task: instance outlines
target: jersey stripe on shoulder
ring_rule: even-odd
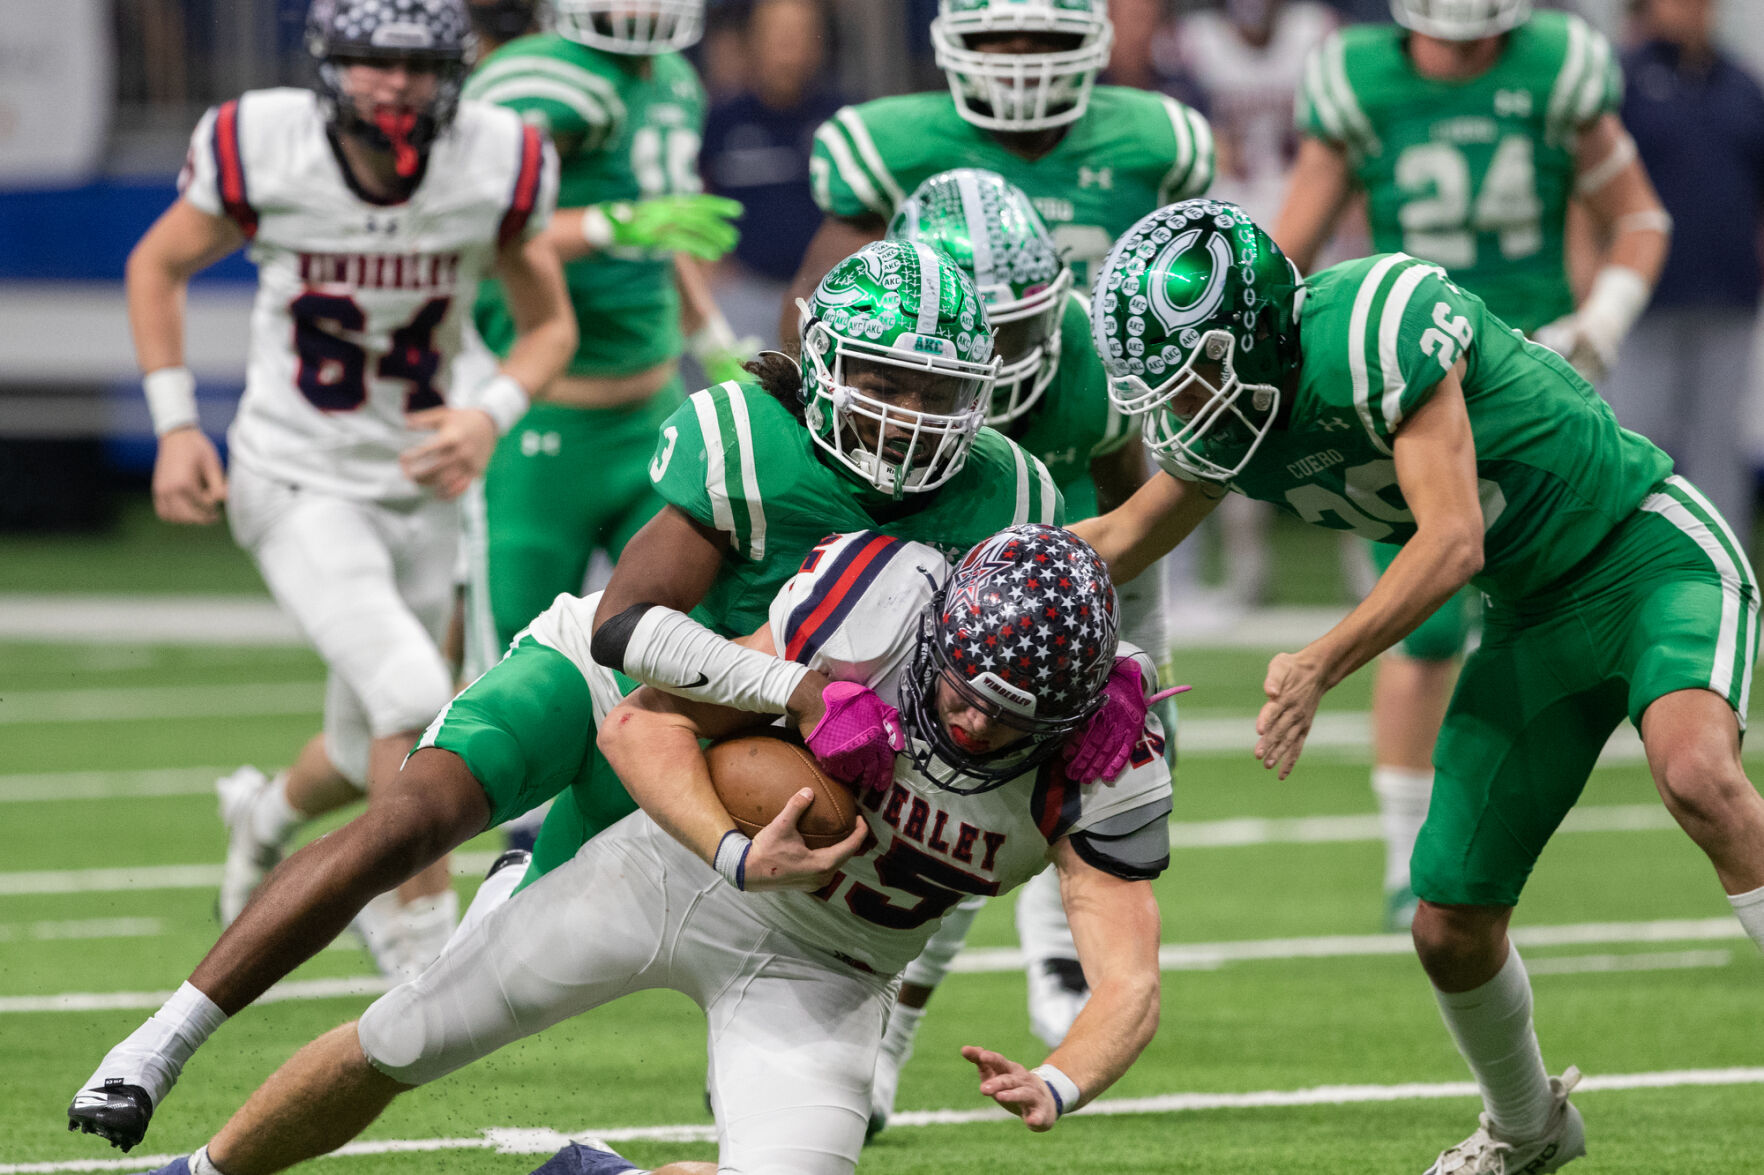
[[[792,610],[786,621],[784,657],[789,660],[807,663],[838,628],[895,554],[909,545],[906,540],[875,532],[866,531],[847,538],[844,548],[820,574],[808,596]]]
[[[1170,120],[1175,143],[1174,162],[1159,187],[1159,203],[1167,203],[1200,195],[1211,185],[1214,167],[1214,147],[1210,126],[1203,116],[1166,95],[1158,95]]]
[[[1362,280],[1353,303],[1347,336],[1348,360],[1355,408],[1365,432],[1375,447],[1388,456],[1392,452],[1375,425],[1370,400],[1371,376],[1368,360],[1369,326],[1375,301],[1388,273],[1410,257],[1396,252],[1380,259]]]
[[[499,245],[505,246],[522,236],[534,210],[541,187],[544,157],[544,138],[537,127],[523,124],[518,168],[509,203],[499,227],[498,236]]]
[[[705,484],[711,509],[713,526],[720,531],[733,534],[735,528],[724,472],[724,440],[713,397],[716,389],[706,389],[692,394],[689,398],[697,418],[704,445],[706,460]]]
[[[906,194],[885,163],[860,115],[854,108],[847,106],[837,111],[834,117],[841,123],[870,173],[878,183],[891,208],[896,208],[905,198]]]
[[[875,214],[885,217],[890,215],[889,206],[884,202],[875,185],[853,154],[853,149],[843,129],[836,124],[837,119],[830,119],[815,131],[815,140],[825,148],[839,177],[859,200]]]
[[[1609,102],[1608,91],[1614,88],[1611,84],[1613,50],[1609,40],[1596,31],[1587,28],[1587,39],[1589,50],[1588,67],[1574,109],[1576,126],[1583,126],[1594,119]],[[1615,98],[1620,102],[1620,88]]]
[[[1036,783],[1031,796],[1031,811],[1038,830],[1044,839],[1051,844],[1065,834],[1077,820],[1081,813],[1081,795],[1079,787],[1068,779],[1062,768],[1063,761],[1056,755],[1053,760],[1043,764],[1037,775]]]
[[[1567,34],[1567,42],[1562,63],[1547,103],[1545,127],[1546,139],[1556,146],[1567,146],[1573,134],[1588,116],[1581,115],[1582,96],[1590,80],[1593,85],[1603,84],[1603,69],[1594,67],[1601,44],[1608,55],[1608,45],[1581,20],[1570,16],[1564,22]]]
[[[1394,435],[1403,420],[1401,399],[1405,384],[1397,349],[1402,320],[1415,290],[1425,278],[1431,275],[1445,276],[1443,268],[1425,263],[1416,262],[1405,267],[1394,282],[1383,303],[1378,340],[1378,360],[1383,382],[1382,413],[1387,434]]]
[[[240,229],[247,238],[253,238],[257,232],[258,218],[250,203],[243,161],[239,123],[239,100],[225,102],[218,110],[214,125],[213,147],[218,187],[224,212]]]
[[[499,102],[527,97],[554,101],[574,109],[592,126],[625,119],[626,109],[616,90],[608,81],[583,67],[552,58],[520,56],[489,63],[474,74],[467,84],[467,96],[486,101]]]
[[[1057,489],[1049,471],[1040,458],[1031,453],[1028,458],[1035,475],[1039,492],[1038,507],[1035,511],[1037,517],[1028,520],[1051,526],[1060,520],[1056,516],[1056,504],[1059,500]]]
[[[1351,85],[1345,65],[1345,39],[1339,34],[1331,36],[1313,51],[1306,66],[1304,86],[1324,126],[1335,139],[1361,155],[1374,156],[1381,153],[1382,145],[1370,121],[1365,114]]]
[[[765,558],[766,536],[766,522],[758,477],[751,421],[744,391],[735,381],[727,381],[721,386],[727,391],[731,417],[734,425],[739,458],[740,488],[746,511],[748,535],[747,544],[750,557],[757,563]]]

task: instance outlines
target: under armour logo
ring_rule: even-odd
[[[1093,169],[1083,165],[1079,169],[1079,185],[1081,189],[1097,188],[1103,190],[1113,190],[1113,169],[1109,165],[1098,169]]]
[[[365,231],[370,234],[382,234],[388,236],[396,235],[398,231],[398,220],[394,217],[387,217],[383,218],[371,215],[366,218]]]
[[[1349,423],[1345,420],[1339,417],[1331,417],[1320,422],[1320,427],[1327,431],[1336,431],[1346,429],[1350,427]]]
[[[1494,108],[1497,116],[1509,116],[1521,118],[1529,117],[1532,111],[1532,93],[1528,90],[1518,90],[1498,89],[1494,96]]]

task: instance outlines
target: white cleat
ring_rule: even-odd
[[[1583,1122],[1580,1113],[1567,1099],[1582,1077],[1577,1068],[1569,1067],[1560,1078],[1551,1078],[1552,1108],[1541,1137],[1524,1141],[1508,1141],[1495,1134],[1485,1113],[1476,1132],[1463,1142],[1442,1153],[1423,1175],[1541,1175],[1554,1171],[1586,1153]]]
[[[1058,1047],[1090,997],[1090,990],[1078,961],[1070,958],[1049,957],[1028,960],[1026,971],[1030,1028],[1050,1049]]]
[[[281,861],[282,846],[257,839],[252,816],[254,807],[265,789],[278,784],[255,767],[247,765],[215,781],[221,818],[228,831],[228,847],[217,904],[219,918],[224,929],[235,920],[264,876]]]

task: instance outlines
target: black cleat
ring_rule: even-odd
[[[1082,996],[1088,993],[1089,987],[1080,963],[1075,959],[1054,957],[1045,959],[1042,964],[1044,972],[1062,991],[1075,996]]]
[[[119,1078],[111,1078],[104,1085],[80,1092],[68,1108],[68,1130],[98,1135],[126,1153],[142,1141],[153,1113],[153,1106],[147,1091],[137,1086],[125,1083]]]

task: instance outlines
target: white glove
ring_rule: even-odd
[[[1536,330],[1533,340],[1559,353],[1589,382],[1598,383],[1614,366],[1619,346],[1651,298],[1651,284],[1632,268],[1611,263],[1600,270],[1588,295],[1577,310]]]

